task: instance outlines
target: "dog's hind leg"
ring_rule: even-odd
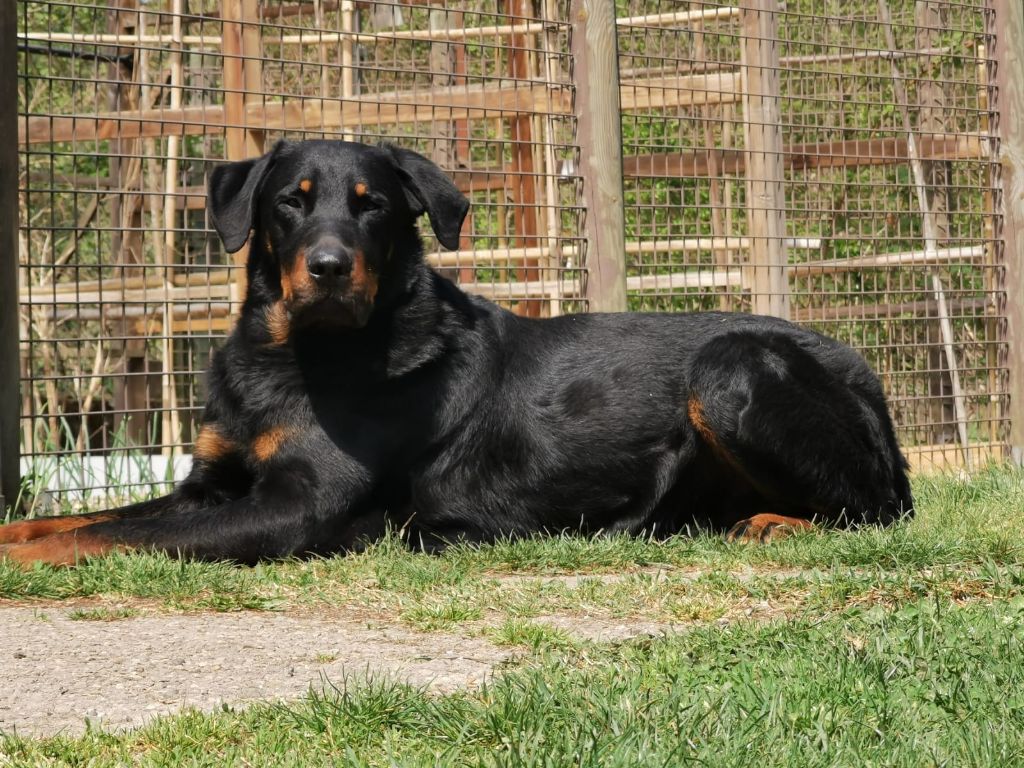
[[[844,349],[809,352],[784,332],[740,331],[716,337],[699,350],[695,359],[688,408],[691,423],[717,462],[752,488],[753,508],[724,510],[717,524],[736,538],[764,540],[784,530],[804,527],[812,519],[830,525],[887,524],[911,512],[912,502],[906,471],[877,380],[864,363]]]

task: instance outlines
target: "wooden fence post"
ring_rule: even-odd
[[[789,319],[789,287],[785,239],[785,203],[782,155],[783,147],[780,108],[780,68],[776,0],[743,0],[741,4],[742,39],[741,52],[746,160],[747,196],[746,205],[750,243],[744,275],[744,287],[752,292],[752,309],[757,313]]]
[[[587,242],[587,270],[585,294],[591,311],[626,311],[626,268],[622,157],[621,115],[614,0],[572,0],[570,14],[576,115],[578,120],[577,139],[580,149],[580,173],[583,178],[583,200],[586,211],[584,232]]]
[[[246,102],[262,99],[263,91],[260,58],[263,54],[259,21],[258,0],[225,0],[222,6],[223,22],[223,78],[225,113],[225,147],[227,160],[242,160],[260,155],[264,150],[264,131],[258,128],[247,126]],[[235,276],[231,284],[231,304],[237,308],[246,296],[247,280],[245,268],[248,256],[248,244],[234,254]]]
[[[17,22],[17,3],[3,1],[0,5],[0,519],[3,518],[5,504],[14,504],[19,496],[20,473],[19,424],[21,399],[19,395],[18,252],[18,152],[17,129],[18,112],[17,89],[18,68],[16,26]]]
[[[1010,423],[1009,446],[1012,459],[1019,464],[1024,463],[1024,122],[1020,119],[1024,112],[1024,5],[1018,0],[994,0],[996,41],[995,49],[997,96],[995,111],[1001,152],[1002,226],[1004,277],[1003,309],[1007,320],[1006,349],[1009,378],[1008,414]]]

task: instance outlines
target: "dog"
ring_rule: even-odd
[[[249,245],[247,292],[237,325],[210,365],[209,391],[189,475],[167,496],[109,511],[16,522],[0,527],[0,555],[18,564],[65,564],[117,550],[151,550],[186,558],[254,563],[260,560],[351,552],[393,530],[414,547],[435,553],[452,544],[562,532],[664,536],[701,530],[725,532],[733,539],[760,541],[817,523],[837,527],[893,523],[914,510],[906,468],[878,379],[859,355],[842,343],[780,319],[736,313],[652,314],[576,314],[547,319],[524,318],[461,290],[427,266],[416,222],[425,213],[441,246],[455,250],[469,203],[442,170],[419,154],[399,147],[323,140],[279,143],[261,158],[219,165],[209,177],[208,214],[228,253]]]

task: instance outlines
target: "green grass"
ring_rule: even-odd
[[[396,539],[387,539],[360,555],[302,562],[269,563],[251,569],[223,564],[179,562],[157,555],[114,555],[68,569],[40,566],[26,572],[0,561],[0,600],[108,598],[145,600],[151,608],[174,610],[277,610],[328,605],[359,606],[400,616],[411,625],[434,629],[473,620],[498,612],[514,619],[583,604],[599,614],[624,617],[634,610],[661,618],[714,618],[741,600],[795,600],[816,610],[839,607],[878,591],[896,602],[933,592],[994,589],[1002,595],[1018,589],[1016,576],[1024,559],[1024,472],[992,467],[966,482],[951,477],[919,478],[915,486],[920,514],[911,523],[887,529],[802,533],[776,543],[756,546],[726,544],[719,536],[678,537],[662,542],[618,537],[587,539],[568,537],[510,541],[482,547],[456,547],[439,557],[410,553]],[[613,581],[583,578],[573,586],[549,578],[552,574],[617,575]]]
[[[958,608],[921,600],[895,610],[855,609],[821,622],[802,618],[716,629],[700,628],[679,636],[537,655],[526,667],[501,675],[480,692],[438,696],[387,680],[333,688],[296,703],[257,705],[243,712],[191,713],[164,719],[119,737],[95,731],[78,738],[22,739],[9,736],[0,741],[0,750],[10,765],[160,765],[587,766],[768,765],[1005,766],[1024,761],[1024,647],[1024,600]]]
[[[763,546],[730,545],[711,535],[657,542],[626,539],[540,539],[452,549],[440,558],[408,553],[392,538],[357,556],[246,567],[179,562],[151,555],[116,555],[72,569],[37,568],[26,573],[0,564],[0,602],[97,598],[98,607],[76,604],[74,619],[128,623],[140,611],[357,609],[423,630],[480,636],[497,645],[515,647],[520,655],[482,691],[440,696],[384,679],[338,686],[291,704],[259,705],[241,712],[186,713],[119,736],[94,730],[79,738],[0,739],[0,765],[184,764],[597,766],[660,765],[1011,765],[1024,763],[1024,472],[992,467],[966,482],[950,477],[917,479],[918,514],[913,522],[890,529],[806,534]],[[603,643],[538,620],[548,616],[615,622],[654,621],[677,630],[667,636]]]

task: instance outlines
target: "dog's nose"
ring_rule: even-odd
[[[352,268],[352,258],[346,249],[335,247],[322,247],[313,250],[307,260],[307,269],[310,275],[317,284],[324,286],[330,286],[349,276]]]

